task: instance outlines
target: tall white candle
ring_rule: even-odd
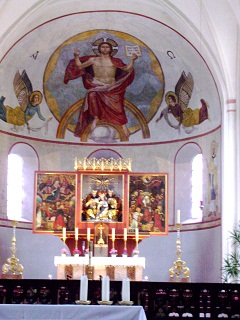
[[[64,242],[66,239],[66,227],[63,227],[62,230],[62,235]]]
[[[83,275],[81,276],[80,287],[80,300],[83,301],[87,301],[88,295],[88,279],[87,275]]]
[[[129,278],[123,278],[122,283],[122,301],[130,301],[130,282]]]
[[[102,294],[101,292],[102,301],[109,301],[110,297],[110,283],[109,276],[103,276],[102,279]]]
[[[78,228],[75,228],[75,239],[77,242],[78,238]]]
[[[91,229],[89,228],[87,228],[87,240],[89,243],[90,239],[90,235]]]
[[[127,228],[124,228],[124,241],[127,241]]]
[[[112,228],[112,241],[115,241],[115,228]]]
[[[177,210],[177,224],[180,224],[180,210]]]
[[[135,240],[138,241],[139,239],[139,230],[137,227],[135,230]]]

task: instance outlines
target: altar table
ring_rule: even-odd
[[[21,320],[25,319],[30,320],[69,320],[67,319],[76,320],[97,320],[101,319],[108,320],[146,320],[146,316],[144,311],[141,306],[123,306],[115,305],[111,306],[107,305],[65,305],[45,305],[7,304],[2,304],[0,307],[0,320]]]
[[[93,275],[93,280],[99,280],[99,277],[109,275],[111,280],[116,280],[120,281],[124,278],[128,277],[133,281],[143,281],[143,268],[145,268],[145,257],[92,257],[90,263],[88,258],[80,256],[79,257],[71,256],[61,257],[63,256],[54,256],[54,263],[57,268],[57,279],[66,279],[69,274],[71,275],[72,279],[80,279],[85,272],[85,266],[90,264],[94,268]]]

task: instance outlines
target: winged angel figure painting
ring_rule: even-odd
[[[191,72],[186,76],[185,72],[183,71],[175,87],[175,92],[171,91],[167,92],[165,96],[165,100],[168,105],[161,113],[159,118],[157,118],[156,123],[164,117],[168,124],[173,128],[178,129],[182,126],[187,134],[193,131],[195,125],[198,125],[209,118],[208,115],[208,107],[204,99],[199,100],[202,104],[201,108],[192,109],[188,107],[189,102],[191,98],[193,90],[194,82]],[[175,119],[177,120],[176,124],[171,122],[169,118],[169,114],[172,114]]]
[[[51,118],[47,120],[42,116],[40,109],[40,104],[42,101],[42,93],[39,91],[33,91],[32,85],[30,80],[25,70],[20,74],[19,70],[16,73],[13,82],[14,92],[17,98],[19,105],[14,108],[7,105],[4,105],[5,97],[1,96],[0,101],[0,119],[7,123],[14,125],[12,129],[14,131],[19,131],[22,126],[26,125],[29,133],[32,131],[37,131],[44,127],[46,127]],[[38,116],[44,123],[40,128],[34,128],[30,126],[29,122],[36,113]]]

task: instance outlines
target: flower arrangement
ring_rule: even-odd
[[[127,255],[128,254],[127,249],[124,249],[123,252],[124,255]]]
[[[61,249],[61,254],[63,254],[67,255],[68,254],[68,250],[66,248],[62,248],[64,249]]]
[[[89,249],[87,247],[85,250],[86,255],[88,252],[89,254]]]
[[[78,249],[74,249],[73,252],[74,256],[76,254],[81,255],[81,251]]]
[[[117,254],[118,250],[117,250],[113,248],[108,252],[111,254]]]
[[[132,255],[138,255],[139,254],[139,250],[135,249],[132,251]]]

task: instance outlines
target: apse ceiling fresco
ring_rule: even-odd
[[[207,133],[219,127],[221,123],[219,98],[214,80],[208,67],[197,50],[176,31],[157,21],[129,13],[115,12],[91,12],[65,16],[45,23],[22,37],[3,58],[0,65],[0,130],[25,137],[51,141],[94,144],[99,143],[114,143],[118,144],[163,142],[194,137]]]

